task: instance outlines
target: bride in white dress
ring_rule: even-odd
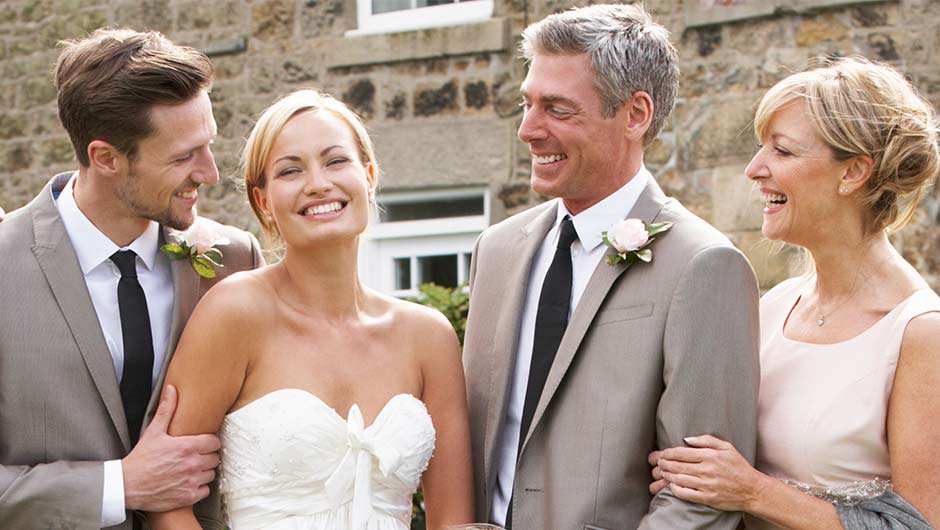
[[[226,522],[232,529],[327,530],[408,530],[411,517],[411,499],[419,483],[423,485],[429,530],[471,521],[473,502],[466,398],[458,341],[448,321],[436,311],[380,294],[360,284],[357,273],[358,239],[366,228],[378,173],[371,142],[359,119],[341,102],[312,90],[301,90],[279,100],[262,115],[248,139],[243,159],[249,201],[267,235],[283,244],[283,258],[274,265],[233,276],[211,289],[194,311],[168,371],[167,382],[179,390],[179,404],[170,427],[171,435],[218,432],[223,446],[219,485]],[[200,528],[190,509],[149,515],[154,529]]]

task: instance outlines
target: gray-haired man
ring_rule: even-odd
[[[478,518],[516,529],[734,529],[740,516],[677,500],[667,488],[652,498],[647,454],[654,449],[681,445],[684,436],[711,433],[733,442],[749,459],[754,456],[758,378],[757,284],[748,262],[723,235],[664,194],[643,164],[643,152],[662,127],[672,107],[678,84],[677,57],[666,32],[638,5],[597,5],[552,15],[524,30],[522,47],[530,68],[521,89],[525,112],[518,136],[529,145],[532,161],[531,183],[536,192],[558,198],[491,227],[479,237],[471,269],[471,301],[464,356],[470,411]],[[616,252],[605,245],[600,235],[628,217],[646,224],[671,223],[647,248],[653,261],[638,260],[609,265],[605,258]]]

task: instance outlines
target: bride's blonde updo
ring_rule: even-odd
[[[861,56],[823,61],[821,65],[787,77],[769,90],[760,103],[755,118],[755,133],[762,138],[775,111],[801,97],[818,136],[832,149],[834,158],[840,161],[865,154],[873,159],[872,173],[863,192],[862,201],[871,211],[865,225],[870,232],[886,230],[893,233],[909,222],[923,193],[940,171],[940,151],[938,147],[938,129],[934,110],[902,75],[888,66],[871,62]]]
[[[355,135],[360,158],[363,165],[372,164],[374,179],[378,178],[379,170],[371,140],[361,119],[341,101],[313,89],[301,89],[285,96],[266,109],[255,124],[247,140],[242,153],[240,171],[243,177],[249,203],[261,226],[268,243],[278,242],[280,238],[279,231],[272,218],[265,214],[258,204],[253,189],[264,190],[268,179],[264,172],[264,165],[269,155],[275,140],[287,122],[296,115],[308,111],[328,111],[346,123]],[[374,188],[378,182],[370,182]]]

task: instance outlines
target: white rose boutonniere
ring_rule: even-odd
[[[171,261],[188,259],[195,272],[203,278],[213,278],[217,276],[216,267],[224,267],[222,263],[223,253],[216,246],[228,244],[229,240],[208,231],[196,229],[189,234],[189,240],[183,237],[182,233],[178,234],[179,243],[164,244],[160,249]]]
[[[617,223],[606,232],[601,233],[604,243],[615,250],[617,254],[608,254],[606,258],[608,265],[615,265],[624,261],[629,265],[638,260],[650,262],[653,256],[652,251],[649,247],[658,235],[668,231],[673,224],[669,222],[646,224],[641,220],[633,218],[628,218]]]

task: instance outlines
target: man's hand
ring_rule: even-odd
[[[220,443],[217,436],[210,434],[173,437],[167,432],[177,404],[177,390],[171,385],[166,386],[153,420],[129,455],[122,460],[126,509],[161,512],[192,505],[210,494],[208,484],[215,476],[214,468],[221,462],[218,454]]]

